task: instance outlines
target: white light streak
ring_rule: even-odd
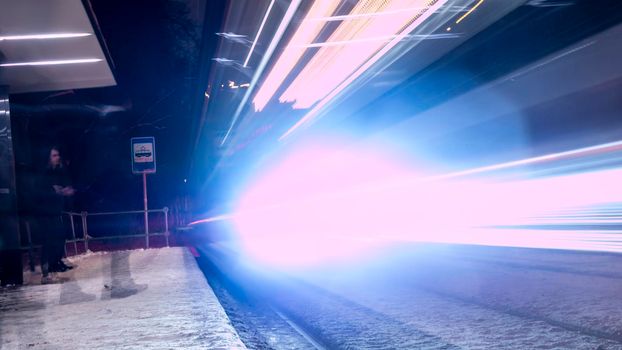
[[[254,106],[256,111],[260,111],[265,107],[287,77],[306,52],[306,48],[296,47],[296,46],[308,44],[313,41],[324,27],[326,23],[318,22],[303,22],[303,23],[298,27],[284,50],[267,75],[253,100]],[[322,15],[333,14],[341,0],[333,0],[331,1],[319,1],[314,3],[306,14],[306,18]]]
[[[94,58],[88,58],[84,59],[76,59],[58,60],[38,61],[24,62],[4,63],[0,64],[0,67],[7,67],[28,66],[35,66],[58,65],[77,64],[90,63],[94,63],[102,61],[102,59]]]
[[[259,79],[267,65],[269,60],[276,48],[280,40],[292,19],[295,13],[303,0],[292,0],[274,35],[274,36],[253,76],[247,91],[235,112],[229,127],[221,143],[221,146],[225,144],[243,109]]]
[[[16,35],[0,36],[0,41],[28,40],[45,40],[56,39],[73,38],[91,36],[91,33],[49,33],[47,34],[38,34]]]
[[[560,152],[514,161],[475,168],[442,175],[429,178],[435,180],[452,178],[472,175],[487,172],[507,169],[509,168],[526,165],[549,161],[559,160],[572,157],[583,156],[596,152],[609,151],[618,150],[622,148],[622,140],[614,142],[598,145],[567,151]]]
[[[271,1],[267,10],[264,16],[257,33],[247,56],[244,62],[243,67],[247,67],[247,65],[251,57],[259,38],[263,30],[265,24],[273,6],[275,2],[275,0],[271,0]]]

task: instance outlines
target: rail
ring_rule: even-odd
[[[71,238],[65,242],[73,245],[74,254],[78,256],[78,244],[83,244],[85,251],[89,251],[89,241],[116,239],[144,237],[146,249],[150,247],[150,237],[157,236],[164,236],[167,248],[169,245],[169,210],[167,206],[161,209],[138,210],[105,212],[95,212],[91,213],[86,211],[78,212],[63,212],[63,218],[69,218],[69,226],[71,230]],[[144,232],[136,234],[100,235],[91,235],[89,231],[89,218],[95,217],[110,216],[132,215],[134,214],[141,214],[145,215],[145,219],[141,220],[140,226],[144,227]],[[22,250],[28,251],[30,269],[34,272],[34,249],[38,247],[33,244],[33,239],[31,231],[31,224],[30,220],[25,220],[25,230],[27,242],[27,246],[22,246]],[[164,218],[163,222],[164,226],[162,231],[150,231],[149,215],[155,213],[164,213]],[[145,221],[143,226],[142,221]],[[64,248],[67,249],[67,244]]]
[[[65,212],[63,214],[68,216],[72,235],[72,239],[67,241],[67,243],[73,243],[74,253],[77,254],[78,250],[77,246],[79,242],[83,242],[85,251],[89,251],[89,241],[123,238],[128,238],[145,237],[145,247],[150,248],[150,236],[164,236],[167,248],[169,245],[169,229],[168,214],[169,210],[167,206],[162,209],[136,210],[126,211],[100,212],[90,213],[86,211],[79,212]],[[145,223],[144,221],[145,232],[138,234],[120,235],[108,236],[104,235],[90,236],[88,228],[88,217],[123,215],[129,215],[131,214],[145,214]],[[148,218],[150,213],[164,213],[164,232],[151,232]],[[80,219],[81,234],[80,238],[76,233],[76,218]]]

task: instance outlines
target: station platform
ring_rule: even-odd
[[[34,283],[40,280],[40,274],[26,277],[33,283],[21,287],[0,289],[0,349],[168,349],[173,348],[196,349],[246,349],[192,255],[186,248],[163,248],[158,249],[92,253],[79,256],[70,261],[78,266],[70,271],[56,275],[58,283],[41,285]]]

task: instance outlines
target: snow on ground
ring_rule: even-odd
[[[109,253],[89,254],[73,261],[79,266],[74,270],[58,275],[62,283],[47,285],[31,285],[13,289],[0,289],[0,349],[158,349],[173,348],[196,349],[241,349],[245,348],[212,290],[207,283],[194,259],[185,248],[164,248],[147,250],[123,251]],[[33,280],[41,275],[31,275]]]

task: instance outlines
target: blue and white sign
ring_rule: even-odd
[[[135,137],[131,139],[132,165],[132,172],[136,174],[147,173],[156,173],[155,137]]]

